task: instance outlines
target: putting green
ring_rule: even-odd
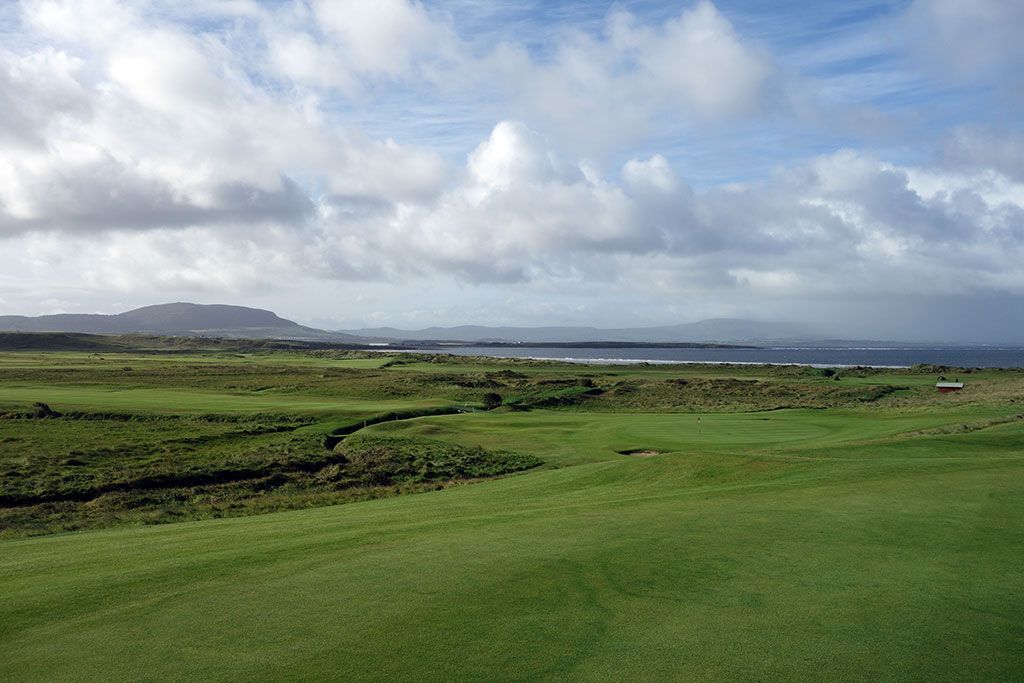
[[[424,418],[372,427],[370,431],[450,439],[494,448],[503,446],[536,453],[554,464],[571,464],[620,457],[620,452],[629,449],[653,449],[664,453],[727,452],[759,453],[782,447],[819,449],[826,446],[888,438],[906,432],[1013,414],[1013,410],[1005,408],[991,409],[887,412],[848,410],[785,410],[751,413],[668,414],[577,413],[566,411],[534,411],[527,413],[479,413],[468,415]]]

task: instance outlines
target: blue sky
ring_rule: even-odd
[[[975,321],[958,337],[1024,341],[1024,320],[1005,313],[1024,291],[1024,42],[1024,4],[999,0],[594,2],[355,0],[184,0],[27,0],[0,6],[0,311],[13,313],[106,312],[170,299],[255,305],[326,326],[463,324],[663,324],[724,316],[815,322],[829,333],[910,339],[951,335],[946,319],[957,311]]]

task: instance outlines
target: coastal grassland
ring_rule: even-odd
[[[1021,411],[1024,376],[1014,372],[972,372],[967,391],[942,397],[932,390],[932,368],[909,373],[857,368],[835,372],[795,366],[577,366],[549,362],[335,351],[236,352],[219,348],[211,351],[94,353],[33,351],[0,355],[0,538],[128,524],[148,524],[317,506],[438,488],[489,475],[469,470],[444,478],[445,467],[433,468],[429,476],[396,476],[373,482],[354,470],[336,446],[364,426],[405,438],[439,439],[498,452],[513,446],[548,467],[577,464],[630,451],[755,451],[779,447],[884,438],[902,431],[965,430],[1011,419]],[[480,414],[485,394],[499,394],[503,407]],[[59,416],[38,420],[33,403],[50,405]]]
[[[1019,680],[1024,668],[1024,372],[959,370],[965,392],[939,396],[933,386],[938,370],[840,369],[840,379],[814,368],[747,366],[574,366],[557,363],[319,351],[233,353],[222,349],[198,353],[0,353],[0,596],[0,680],[223,679],[468,680]],[[483,411],[487,393],[500,394],[503,406]]]

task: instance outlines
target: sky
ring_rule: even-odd
[[[162,302],[230,303],[271,309],[287,318],[331,329],[386,325],[410,328],[453,324],[643,326],[728,317],[801,322],[836,337],[1024,343],[1024,17],[1024,2],[1013,0],[706,0],[692,1],[454,0],[26,0],[0,3],[0,314],[111,313]]]

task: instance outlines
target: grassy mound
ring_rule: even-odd
[[[576,405],[597,410],[661,411],[667,410],[692,412],[713,411],[741,412],[755,410],[771,410],[783,408],[823,408],[848,407],[877,401],[908,388],[904,386],[884,384],[875,385],[849,384],[833,381],[803,382],[729,378],[674,378],[665,380],[631,379],[619,382],[605,392],[589,396],[590,400]]]
[[[438,440],[419,438],[407,438],[357,435],[346,440],[334,451],[344,456],[344,462],[332,467],[337,481],[349,482],[353,485],[374,486],[492,477],[533,468],[543,463],[540,459],[531,455],[506,451],[487,450],[481,447],[469,447]]]
[[[467,447],[421,439],[351,437],[335,451],[324,449],[322,434],[305,418],[265,415],[245,419],[237,416],[153,416],[75,413],[52,419],[32,419],[21,413],[8,413],[0,421],[5,428],[0,439],[0,537],[74,530],[125,523],[154,523],[246,514],[335,503],[431,489],[453,482],[491,477],[534,467],[542,462],[533,456]]]

